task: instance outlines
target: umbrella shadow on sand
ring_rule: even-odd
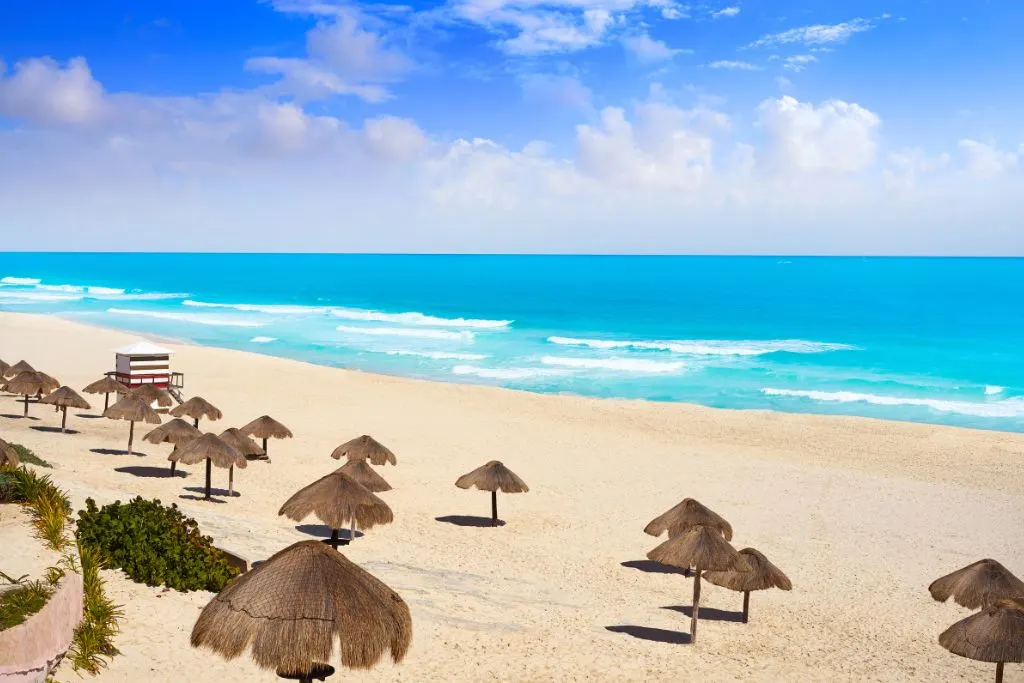
[[[464,515],[449,515],[445,516],[436,517],[434,521],[451,524],[464,527],[482,527],[503,526],[507,523],[502,520],[498,520],[496,524],[489,517],[485,517]]]
[[[102,419],[104,415],[100,414],[79,413],[75,415],[77,418],[88,419]]]
[[[730,611],[707,607],[701,607],[699,613],[700,619],[704,620],[728,622],[742,623],[743,619],[743,615],[742,611]],[[676,605],[674,606],[663,606],[661,609],[669,610],[683,614],[688,617],[692,617],[692,606],[688,605]]]
[[[691,576],[691,571],[666,565],[650,560],[633,560],[631,561],[625,561],[619,564],[624,567],[635,569],[648,573],[675,574],[685,576]]]
[[[294,526],[296,530],[302,533],[319,538],[330,538],[332,534],[332,530],[327,525],[321,524],[301,524]],[[338,529],[339,539],[345,540],[346,539],[351,540],[351,529]],[[363,532],[357,530],[355,536],[357,538],[364,537]]]
[[[228,501],[212,497],[208,499],[205,496],[205,488],[199,488],[198,490],[204,495],[199,495],[185,494],[179,495],[179,498],[184,500],[204,502],[210,502],[220,504],[226,504]],[[212,495],[214,490],[210,490]]]
[[[179,471],[172,475],[167,467],[142,466],[126,466],[115,468],[114,471],[144,478],[158,478],[185,477],[189,476],[187,472]]]
[[[52,433],[80,434],[78,430],[70,429],[63,430],[59,427],[39,425],[34,425],[29,428],[38,432]]]
[[[91,448],[90,452],[102,455],[132,455],[138,457],[143,457],[147,454],[137,452],[130,453],[126,450],[122,449],[100,448]]]
[[[687,633],[656,628],[632,625],[618,625],[614,626],[605,626],[606,630],[616,633],[625,634],[635,638],[656,642],[675,644],[688,644],[691,642],[690,635]]]
[[[25,416],[18,414],[0,414],[0,418],[1,417],[12,419],[24,419],[38,422],[39,418],[35,416]]]
[[[233,496],[229,496],[229,491],[226,489],[222,489],[211,487],[210,492],[211,496],[230,497],[241,497],[241,494],[237,491],[233,491]],[[194,493],[205,495],[207,489],[203,486],[195,486],[193,487],[185,487],[185,490]],[[162,471],[167,472],[167,469]]]

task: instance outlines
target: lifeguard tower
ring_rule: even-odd
[[[171,372],[170,367],[171,350],[143,341],[115,350],[115,371],[105,373],[131,389],[147,384],[151,384],[159,388],[165,389],[180,402],[184,382],[183,373]]]

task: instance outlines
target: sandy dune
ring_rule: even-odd
[[[0,437],[23,443],[54,464],[53,477],[80,507],[88,495],[102,503],[138,495],[177,503],[223,546],[258,560],[308,535],[275,513],[291,492],[340,465],[328,455],[341,441],[369,432],[395,451],[399,466],[378,469],[396,490],[382,494],[395,511],[395,524],[371,530],[345,553],[393,587],[411,604],[415,639],[405,662],[362,673],[343,673],[330,680],[405,681],[666,681],[673,680],[902,681],[990,680],[994,667],[953,656],[937,645],[937,634],[967,611],[932,602],[925,588],[931,580],[978,558],[993,557],[1024,575],[1024,435],[843,418],[713,410],[690,406],[572,398],[384,377],[217,349],[177,346],[173,366],[186,374],[186,394],[203,396],[224,410],[217,432],[268,412],[292,428],[296,439],[271,442],[272,463],[253,462],[234,479],[240,497],[209,504],[194,499],[203,478],[201,467],[187,467],[187,478],[166,478],[168,448],[142,444],[136,457],[91,451],[124,449],[128,424],[70,414],[71,436],[39,431],[37,427],[59,425],[59,415],[46,406],[31,406],[32,421],[7,417],[21,412],[13,398],[0,398]],[[709,584],[704,588],[700,645],[679,644],[688,626],[689,578],[628,567],[659,542],[641,533],[645,523],[686,496],[696,497],[733,523],[735,547],[755,546],[790,575],[795,590],[754,593],[750,625],[735,623],[742,596]],[[137,585],[110,571],[109,589],[127,613],[117,645],[123,651],[99,681],[272,681],[244,658],[229,663],[188,646],[188,633],[208,594],[183,594]],[[0,357],[11,363],[23,358],[78,390],[113,365],[112,349],[138,337],[43,317],[0,314]],[[454,488],[455,478],[490,459],[500,459],[529,483],[530,493],[500,497],[499,508],[508,525],[495,529],[442,523],[435,517],[488,515],[488,494]],[[37,542],[27,537],[0,547],[0,570],[12,565]],[[1006,681],[1024,681],[1024,666],[1008,665]],[[226,488],[227,473],[215,470],[215,486]]]

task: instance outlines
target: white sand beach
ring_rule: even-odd
[[[185,373],[186,396],[201,395],[224,411],[216,432],[268,413],[291,428],[296,438],[270,442],[271,463],[255,461],[235,475],[236,498],[203,503],[192,489],[203,485],[201,466],[184,467],[188,478],[166,478],[168,446],[140,442],[147,427],[137,426],[135,456],[91,451],[126,447],[128,423],[80,416],[99,414],[104,397],[88,396],[95,409],[68,414],[69,436],[35,429],[61,424],[50,406],[31,405],[32,420],[23,420],[16,398],[0,396],[0,438],[26,445],[54,465],[51,475],[80,509],[88,496],[102,504],[139,495],[176,503],[219,545],[256,561],[309,536],[276,512],[288,495],[342,464],[328,457],[335,446],[359,434],[369,433],[396,452],[398,464],[377,469],[395,489],[381,494],[395,512],[394,524],[372,529],[342,552],[396,590],[410,604],[415,635],[404,662],[364,672],[341,671],[329,680],[427,681],[905,681],[990,680],[994,666],[953,656],[936,643],[939,632],[971,612],[930,599],[929,582],[974,560],[991,557],[1024,574],[1024,435],[852,418],[709,409],[688,405],[575,398],[380,376],[225,350],[173,344],[173,369]],[[760,549],[793,580],[793,592],[763,591],[752,595],[750,624],[736,623],[742,595],[708,584],[703,589],[699,643],[679,644],[688,627],[692,579],[629,567],[660,542],[642,533],[645,523],[689,495],[732,522],[735,546]],[[279,681],[244,657],[230,662],[189,646],[189,631],[210,594],[176,592],[133,583],[117,571],[108,571],[109,593],[125,610],[118,656],[96,681]],[[113,349],[141,337],[46,317],[0,313],[0,357],[10,363],[23,359],[77,390],[113,368]],[[488,516],[489,494],[455,488],[455,478],[492,459],[500,459],[530,485],[529,493],[498,496],[503,528],[460,526],[435,519],[453,515]],[[34,565],[19,558],[39,556],[37,540],[4,532],[0,569]],[[1024,681],[1024,665],[1010,664],[1005,681]],[[227,488],[227,472],[214,469],[214,487]],[[74,680],[76,675],[63,666],[57,679]]]

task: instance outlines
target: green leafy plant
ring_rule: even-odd
[[[52,465],[51,464],[35,455],[33,451],[26,447],[20,444],[12,444],[11,445],[17,453],[22,464],[29,464],[52,469]]]
[[[17,583],[19,587],[0,594],[0,631],[16,626],[22,623],[30,616],[38,612],[44,607],[52,592],[52,587],[40,581],[25,582],[23,577]]]
[[[52,549],[60,551],[67,545],[68,540],[65,534],[65,528],[71,516],[72,508],[66,493],[55,486],[47,475],[40,476],[33,471],[22,466],[14,469],[6,469],[0,473],[0,502],[21,503],[28,507],[32,515],[32,523],[39,537],[45,540]]]
[[[126,504],[117,501],[100,509],[92,499],[87,499],[85,510],[79,511],[77,534],[80,546],[99,549],[108,560],[110,566],[122,569],[134,581],[154,586],[164,585],[180,591],[203,590],[219,592],[239,571],[228,563],[222,552],[213,547],[211,538],[200,533],[197,523],[180,512],[176,505],[165,507],[158,500],[148,501],[138,497]]]
[[[105,596],[105,583],[99,571],[105,567],[103,554],[99,549],[79,544],[79,552],[83,580],[84,600],[83,620],[76,629],[68,654],[74,671],[85,671],[94,675],[99,672],[118,651],[113,644],[113,639],[119,630],[118,623],[124,613]],[[67,558],[74,566],[74,558],[70,554]]]

